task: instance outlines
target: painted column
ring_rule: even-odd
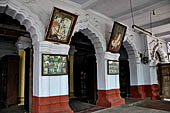
[[[74,94],[74,76],[72,75],[74,75],[73,71],[74,73],[73,69],[74,70],[73,66],[74,68],[74,54],[75,48],[76,47],[72,46],[70,48],[69,54],[70,68],[70,77],[69,75],[70,79],[69,77],[70,82],[69,80],[70,85],[69,83],[70,89],[69,87],[70,90],[69,91],[70,95],[69,93],[70,97],[70,98],[74,98],[75,97]]]
[[[129,58],[130,73],[130,97],[135,98],[145,98],[144,88],[143,85],[144,81],[143,74],[143,66],[141,62],[140,58],[131,58],[130,60]]]
[[[24,105],[24,94],[25,80],[25,51],[23,50],[19,50],[18,53],[20,57],[20,59],[19,63],[20,61],[19,66],[19,96],[18,94],[19,100],[19,105]]]
[[[150,89],[152,90],[148,91],[150,93],[149,98],[150,96],[152,100],[160,100],[161,98],[160,99],[159,89],[158,80],[157,76],[158,78],[157,73],[157,69],[156,60],[151,60],[150,65],[150,74],[151,82]]]
[[[153,61],[152,61],[148,64],[143,64],[140,62],[140,58],[137,62],[133,59],[129,59],[130,71],[130,75],[131,89],[130,87],[131,91],[130,96],[134,98],[141,98],[143,99],[147,97],[151,97],[151,99],[160,99],[159,92],[158,87],[159,89],[158,85],[157,76],[156,65],[153,65]],[[135,66],[136,64],[136,68]]]
[[[73,113],[69,106],[68,101],[69,101],[68,92],[68,75],[54,76],[42,76],[42,54],[53,54],[68,55],[69,47],[69,45],[61,44],[54,44],[51,42],[43,41],[38,43],[37,43],[33,46],[34,48],[34,54],[33,73],[33,103],[32,107],[33,107],[32,113],[46,113],[44,112],[53,113],[51,112],[58,113]]]
[[[18,95],[19,93],[18,97],[19,101],[19,105],[24,105],[24,97],[25,81],[25,53],[24,49],[28,47],[31,47],[31,39],[27,37],[21,36],[18,38],[18,40],[15,45],[17,46],[18,50],[18,55],[20,56],[19,67],[19,91]]]
[[[116,106],[121,104],[125,104],[125,100],[121,98],[120,93],[119,76],[119,74],[115,75],[108,75],[107,70],[107,60],[117,60],[118,62],[119,54],[115,54],[108,52],[104,53],[106,54],[97,54],[97,61],[98,59],[97,64],[98,62],[97,67],[97,73],[98,77],[97,75],[98,81],[98,98],[96,104],[99,106],[107,107],[111,107]]]

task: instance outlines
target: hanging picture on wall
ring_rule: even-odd
[[[112,60],[108,60],[107,63],[107,67],[108,75],[115,75],[119,74],[119,61]]]
[[[67,58],[67,55],[63,55],[47,54],[42,54],[42,75],[46,76],[61,75],[67,75],[67,60],[68,62]]]
[[[69,12],[59,9],[55,7],[54,7],[51,15],[50,22],[47,29],[46,34],[46,39],[47,41],[51,41],[63,43],[68,44],[74,28],[75,24],[77,20],[78,16]]]
[[[108,51],[115,53],[119,53],[120,48],[123,42],[124,37],[126,32],[127,27],[117,22],[114,22],[114,24],[111,35],[108,47]]]

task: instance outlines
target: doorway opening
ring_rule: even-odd
[[[25,27],[22,25],[20,25],[20,22],[16,20],[4,13],[0,13],[0,64],[0,110],[4,110],[8,112],[7,108],[11,106],[18,106],[18,105],[23,108],[22,110],[30,111],[31,112],[29,108],[33,105],[27,105],[26,103],[30,102],[32,100],[32,96],[29,95],[31,95],[32,87],[28,87],[28,86],[32,86],[32,49],[30,36],[29,32],[27,32]],[[27,43],[23,44],[25,39],[24,40],[21,36],[25,37],[29,40],[26,40]],[[30,45],[26,50],[25,47],[27,47],[27,44]],[[24,108],[28,108],[29,109],[24,109]]]
[[[119,65],[119,74],[120,90],[120,94],[122,98],[126,98],[130,97],[130,70],[129,66],[128,55],[125,47],[122,45],[120,49]]]
[[[161,67],[160,64],[161,66],[161,58],[159,53],[157,51],[155,54],[155,59],[157,63],[157,76],[159,88],[159,94],[161,98],[162,96],[162,82],[161,69],[160,71]]]
[[[80,32],[78,32],[74,34],[70,43],[69,59],[70,64],[69,75],[69,80],[70,92],[69,90],[70,96],[70,100],[75,100],[75,99],[86,103],[95,104],[97,99],[97,66],[96,61],[95,50],[93,45],[86,35]]]

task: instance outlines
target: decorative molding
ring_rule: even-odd
[[[30,38],[22,36],[21,36],[17,39],[19,40],[15,43],[16,47],[20,50],[23,50],[27,48],[32,46],[32,42]]]
[[[136,57],[136,59],[140,58],[137,48],[132,42],[131,39],[135,38],[132,36],[134,35],[129,35],[129,34],[125,36],[125,40],[124,40],[123,44],[127,51],[129,58],[130,59],[135,59]]]
[[[168,56],[167,57],[167,52],[165,52],[162,48],[158,48],[156,51],[160,54],[161,59],[161,63],[169,63]],[[156,55],[156,52],[155,53]]]
[[[106,51],[106,42],[105,37],[101,34],[100,30],[96,29],[95,25],[96,26],[100,26],[100,23],[99,25],[97,20],[96,25],[92,24],[89,19],[90,18],[92,17],[89,17],[89,14],[85,14],[84,17],[79,16],[81,17],[78,20],[77,25],[76,23],[73,35],[75,32],[79,32],[79,31],[81,32],[89,38],[92,42],[95,48],[96,53],[104,53],[102,52]]]
[[[15,19],[17,19],[20,23],[20,24],[25,26],[27,31],[30,33],[32,40],[32,44],[35,45],[33,44],[39,41],[43,40],[43,33],[45,32],[44,27],[38,16],[34,14],[26,7],[21,3],[16,0],[2,0],[4,1],[0,1],[0,7],[4,8],[5,9],[6,9],[5,13],[10,16],[11,16]]]
[[[156,40],[153,39],[150,43],[149,41],[150,54],[152,60],[153,59],[155,58],[155,54],[159,46],[160,48],[161,46],[161,44],[158,39]]]
[[[118,53],[105,52],[105,59],[108,60],[117,60],[118,62],[120,54]]]
[[[85,12],[82,11],[79,17],[78,18],[77,24],[82,23],[86,23],[88,26],[88,24],[92,26],[100,33],[101,33],[101,36],[102,34],[104,38],[105,34],[105,21],[103,20],[99,17],[97,17],[99,16],[87,11]]]
[[[59,54],[68,55],[69,50],[70,46],[65,44],[55,43],[50,42],[46,41],[43,41],[39,43],[40,53],[53,54]]]
[[[161,58],[161,63],[168,62],[169,62],[168,59],[168,57],[165,51],[164,52],[162,45],[163,47],[162,43],[163,42],[157,39],[153,39],[150,43],[149,41],[149,48],[150,52],[149,53],[151,57],[150,59],[153,60],[155,60],[155,56],[156,52],[158,52]]]

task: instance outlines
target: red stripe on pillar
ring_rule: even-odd
[[[62,113],[60,112],[69,113],[73,113],[69,106],[68,101],[69,103],[69,100],[68,95],[63,95],[65,96],[59,96],[43,97],[39,97],[33,96],[33,102],[32,109],[33,107],[32,112],[33,113]]]
[[[130,89],[130,96],[133,98],[140,98],[144,99],[145,98],[144,87],[143,85],[138,85],[140,86],[131,86]]]
[[[99,106],[107,107],[111,107],[116,106],[121,104],[125,104],[125,100],[121,98],[120,93],[120,89],[114,89],[110,90],[98,90],[98,98],[96,104]]]
[[[130,93],[131,92],[130,96],[133,98],[139,98],[144,99],[146,97],[151,97],[151,99],[160,99],[159,91],[159,87],[158,84],[154,84],[150,85],[145,85],[131,86],[130,90],[131,89]]]

